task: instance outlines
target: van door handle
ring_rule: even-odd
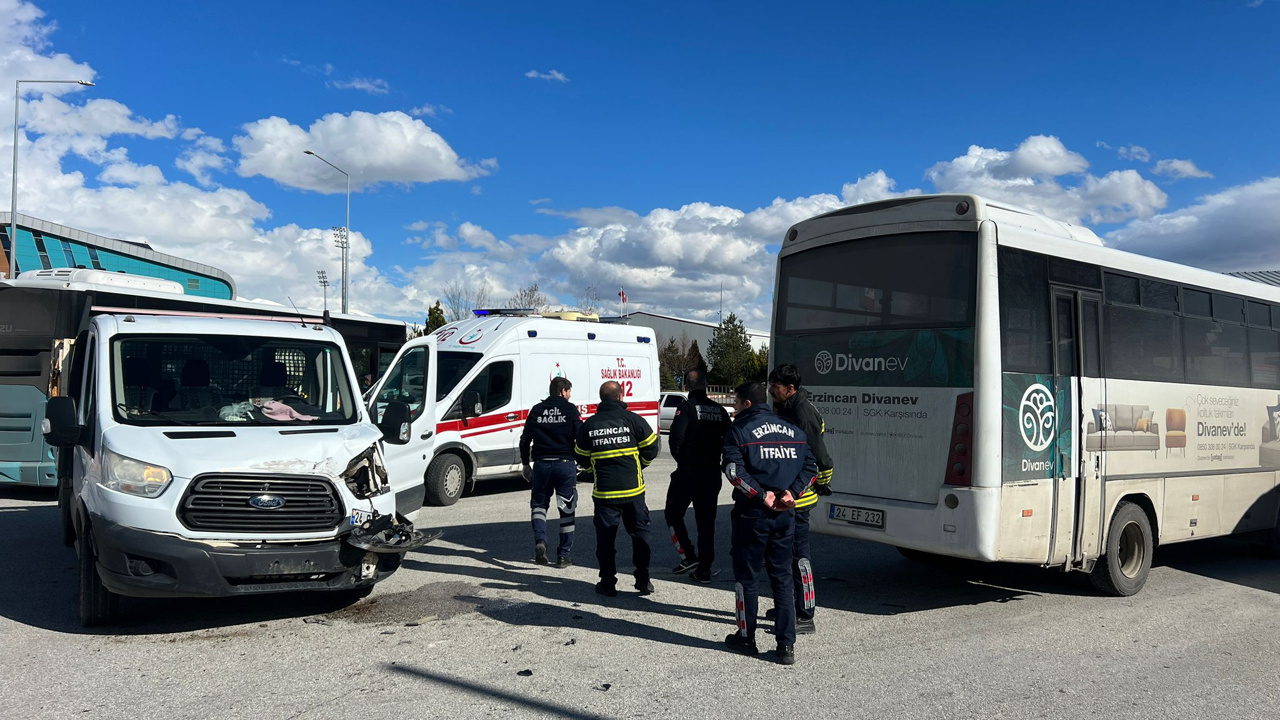
[[[429,439],[433,434],[434,436],[434,431],[427,431],[420,436],[420,439],[424,440]]]
[[[515,420],[519,418],[519,413],[514,412],[506,414],[505,419],[509,421]]]

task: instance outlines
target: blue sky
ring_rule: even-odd
[[[691,4],[343,3],[158,3],[131,14],[105,3],[0,1],[0,40],[20,50],[0,59],[0,88],[16,77],[92,76],[99,87],[32,86],[23,94],[20,211],[118,237],[132,238],[230,270],[245,297],[319,305],[314,269],[339,273],[326,228],[344,222],[341,178],[300,149],[311,147],[353,174],[353,309],[417,319],[450,281],[486,287],[500,300],[531,279],[569,305],[592,283],[608,302],[624,284],[634,308],[713,316],[723,281],[727,306],[766,326],[776,242],[789,224],[821,211],[905,192],[977,191],[1090,226],[1113,245],[1223,270],[1280,266],[1280,156],[1272,139],[1278,107],[1280,2],[882,4]],[[12,127],[2,120],[0,154],[8,155]],[[0,118],[13,116],[5,98]]]

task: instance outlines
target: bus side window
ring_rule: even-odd
[[[1000,248],[998,256],[998,271],[1003,353],[1003,371],[1008,372],[1052,373],[1052,357],[1053,343],[1050,326],[1049,291],[1045,257],[1007,248]]]

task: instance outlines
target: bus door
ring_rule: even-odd
[[[1105,388],[1101,370],[1100,334],[1101,296],[1094,292],[1055,287],[1051,295],[1055,394],[1058,401],[1054,501],[1055,512],[1048,564],[1059,565],[1081,562],[1087,552],[1095,556],[1099,531],[1097,525],[1102,491],[1103,453],[1090,451],[1086,428],[1093,409],[1105,405]]]

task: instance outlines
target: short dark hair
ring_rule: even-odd
[[[622,389],[619,383],[615,381],[607,381],[600,386],[599,393],[601,401],[620,401],[622,397]]]
[[[756,382],[749,382],[739,385],[735,390],[735,394],[739,400],[750,402],[754,406],[761,406],[766,404],[768,397],[767,387],[764,384]]]
[[[572,384],[566,377],[555,377],[550,381],[549,390],[550,397],[558,397],[566,390],[572,389]]]
[[[768,380],[769,384],[789,385],[799,389],[801,386],[801,375],[799,370],[794,364],[783,364],[778,366],[769,373]]]
[[[685,376],[685,390],[699,390],[707,388],[706,376],[701,372],[697,370],[689,370]]]

